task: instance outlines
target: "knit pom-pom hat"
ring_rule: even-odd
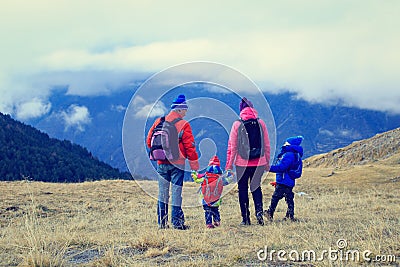
[[[215,156],[211,158],[208,165],[210,165],[206,168],[206,172],[211,173],[218,174],[222,174],[222,171],[220,167],[220,161],[218,157],[216,156]]]
[[[186,101],[185,95],[181,94],[176,97],[172,103],[171,108],[171,110],[176,109],[188,109],[188,107]]]

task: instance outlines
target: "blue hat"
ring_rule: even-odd
[[[216,165],[210,165],[212,166],[208,166],[206,169],[206,172],[209,173],[218,174],[222,174],[222,170],[221,170],[220,166]]]
[[[176,98],[175,99],[172,104],[171,107],[171,109],[188,109],[188,107],[186,101],[185,95],[181,94]]]
[[[284,145],[284,146],[289,145],[294,145],[299,146],[303,140],[304,139],[303,136],[296,136],[294,137],[289,137],[286,141]]]

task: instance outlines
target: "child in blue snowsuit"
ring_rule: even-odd
[[[277,162],[270,167],[270,171],[276,173],[276,181],[275,190],[272,196],[269,208],[264,213],[267,218],[272,221],[274,213],[279,201],[284,197],[288,206],[285,218],[290,220],[295,221],[294,214],[294,197],[293,188],[295,185],[295,180],[301,176],[302,170],[302,163],[303,149],[301,145],[300,145],[303,139],[303,136],[289,137],[281,148],[281,150],[277,157]]]

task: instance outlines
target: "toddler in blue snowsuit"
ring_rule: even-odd
[[[302,168],[302,163],[303,149],[300,145],[303,139],[303,136],[289,137],[281,148],[281,150],[277,157],[277,162],[270,167],[270,171],[276,173],[276,183],[275,190],[272,196],[269,208],[263,214],[271,221],[272,221],[274,213],[279,201],[284,197],[288,206],[285,218],[290,220],[295,221],[294,214],[294,197],[293,188],[295,185],[295,180],[301,176]]]

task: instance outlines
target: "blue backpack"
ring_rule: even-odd
[[[289,171],[287,171],[288,175],[293,179],[296,179],[301,177],[302,173],[302,166],[303,166],[301,157],[300,157],[299,153],[294,153],[296,158],[296,161],[292,165]]]

